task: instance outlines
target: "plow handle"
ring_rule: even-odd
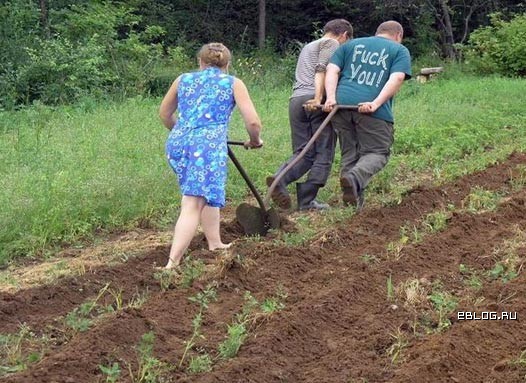
[[[243,178],[254,196],[263,212],[266,212],[266,206],[261,196],[250,179],[248,175],[228,145],[227,145],[228,149],[228,155]],[[244,142],[238,142],[228,141],[229,145],[244,145]]]

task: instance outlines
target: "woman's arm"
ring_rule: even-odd
[[[178,87],[180,80],[180,75],[172,84],[162,101],[159,110],[159,115],[161,119],[164,126],[170,130],[172,129],[176,121],[174,114],[178,106],[178,100],[177,93]]]
[[[260,134],[262,127],[260,119],[256,111],[245,84],[239,79],[235,77],[234,84],[234,97],[243,119],[244,120],[246,129],[249,135],[250,139],[245,145],[247,147],[254,148],[258,148],[262,146],[263,142],[260,138]]]

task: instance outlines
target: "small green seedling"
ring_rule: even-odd
[[[191,286],[193,282],[199,278],[203,273],[205,269],[205,266],[203,261],[199,259],[194,260],[194,259],[189,258],[185,263],[183,268],[182,275],[181,283],[182,287],[187,288]]]
[[[193,302],[199,304],[200,308],[201,308],[201,312],[208,308],[209,303],[213,302],[217,300],[217,293],[213,284],[209,284],[204,290],[198,293],[195,296],[187,298]]]
[[[136,373],[134,374],[130,364],[128,367],[129,372],[132,383],[154,383],[161,382],[163,378],[170,370],[167,364],[154,357],[153,351],[155,336],[154,332],[149,332],[142,335],[139,345],[137,346],[138,356],[138,367]]]
[[[437,211],[427,215],[424,220],[424,225],[427,231],[431,233],[435,233],[443,230],[447,227],[449,216],[447,212],[443,211]]]
[[[227,332],[228,336],[226,340],[219,344],[219,349],[218,349],[220,357],[224,359],[228,359],[236,356],[240,348],[247,336],[247,331],[244,323],[235,323],[228,326]]]
[[[190,374],[197,374],[211,371],[213,362],[209,354],[204,354],[195,357],[191,357],[188,367],[186,371]]]
[[[116,383],[120,376],[121,372],[120,366],[116,361],[112,364],[107,366],[101,365],[98,366],[101,371],[106,377],[106,383]]]
[[[194,346],[197,339],[204,339],[204,337],[200,332],[202,321],[202,311],[199,311],[193,319],[192,322],[192,326],[193,330],[192,335],[189,340],[184,341],[185,347],[183,354],[179,362],[179,369],[183,364],[186,358],[187,354]]]
[[[428,298],[433,305],[439,316],[437,329],[439,332],[444,330],[450,327],[451,323],[448,317],[457,307],[457,301],[454,296],[447,292],[441,290],[440,286],[437,286],[433,292]]]

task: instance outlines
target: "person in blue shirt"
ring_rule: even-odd
[[[166,144],[166,153],[169,164],[177,176],[182,197],[180,214],[176,224],[168,262],[165,268],[169,269],[178,266],[200,223],[204,233],[210,250],[227,248],[231,245],[223,243],[220,236],[220,217],[219,208],[225,207],[225,189],[228,157],[227,146],[227,135],[230,118],[235,105],[240,110],[249,138],[245,143],[245,148],[259,148],[264,144],[260,138],[261,122],[252,102],[245,84],[239,79],[226,73],[232,58],[229,49],[221,43],[209,43],[202,47],[198,55],[199,71],[182,74],[173,83],[163,99],[159,111],[162,122],[170,131]]]
[[[387,164],[394,138],[394,123],[392,107],[393,98],[400,89],[404,81],[411,77],[411,58],[408,49],[401,44],[403,36],[403,28],[397,21],[386,21],[378,26],[375,36],[353,39],[338,48],[328,64],[325,83],[327,97],[324,106],[324,111],[330,111],[336,104],[359,105],[358,111],[341,109],[332,119],[332,125],[337,133],[341,150],[341,159],[340,182],[343,202],[347,205],[354,205],[358,211],[362,209],[364,202],[364,191],[372,177]]]

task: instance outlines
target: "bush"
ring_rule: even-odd
[[[90,2],[80,5],[72,5],[59,11],[50,11],[50,33],[43,37],[38,33],[38,9],[35,2],[27,0],[14,0],[0,7],[0,30],[6,35],[6,39],[0,42],[0,57],[5,64],[0,69],[0,108],[9,109],[21,104],[27,104],[37,101],[47,104],[60,104],[75,101],[84,96],[99,96],[109,94],[121,97],[133,96],[148,93],[151,81],[162,57],[162,46],[157,42],[163,36],[164,30],[157,26],[140,27],[140,16],[134,15],[134,9],[123,5],[114,5],[109,2]]]
[[[30,0],[12,0],[0,3],[0,34],[2,37],[0,40],[0,73],[0,107],[12,109],[15,105],[15,100],[17,96],[16,80],[17,76],[17,70],[21,65],[29,60],[27,53],[24,47],[35,47],[35,40],[38,36],[39,14],[38,10]]]
[[[482,74],[501,74],[507,76],[522,76],[526,75],[526,14],[515,16],[511,21],[503,21],[500,14],[493,14],[491,17],[491,25],[475,30],[470,36],[469,43],[465,49],[465,53],[466,63],[473,67],[474,70]]]
[[[64,38],[56,38],[49,40],[38,40],[39,47],[35,48],[26,48],[30,60],[20,66],[15,76],[16,103],[28,103],[38,100],[47,104],[56,104],[74,101],[86,93],[94,94],[100,92],[102,85],[110,80],[110,74],[105,68],[107,64],[103,48],[92,39],[85,44],[75,46],[72,42]]]

